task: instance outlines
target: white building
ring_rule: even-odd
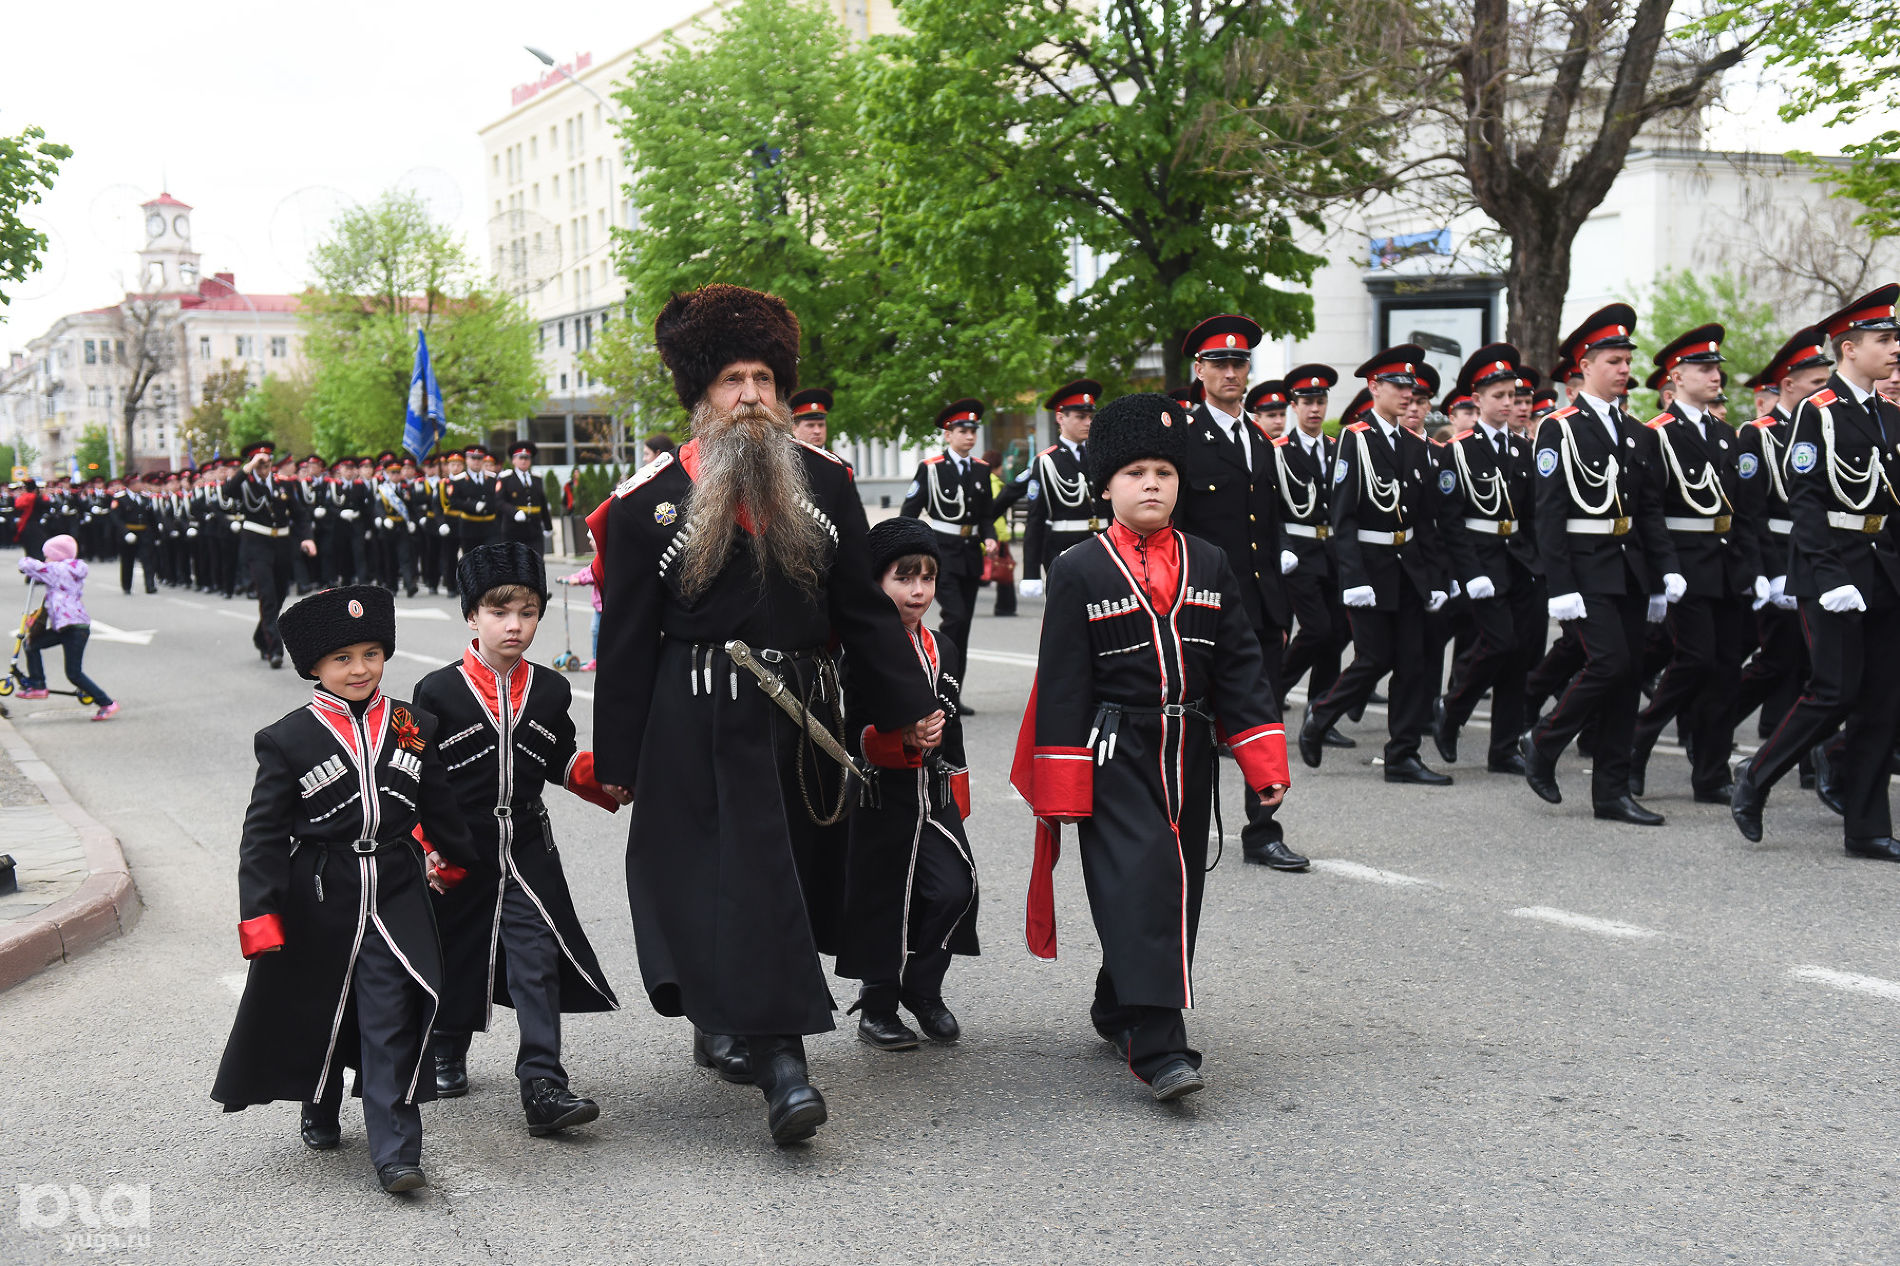
[[[180,424],[201,399],[207,376],[223,369],[245,367],[253,384],[270,375],[294,375],[302,371],[302,332],[296,296],[246,294],[229,271],[204,275],[190,239],[190,207],[167,193],[142,204],[146,241],[137,254],[136,290],[110,306],[64,316],[13,356],[0,377],[0,440],[33,457],[28,469],[39,479],[70,474],[81,439],[92,426],[105,430],[119,466],[143,470],[174,468],[185,464]],[[130,462],[119,451],[126,397],[142,341],[160,369],[138,401]]]

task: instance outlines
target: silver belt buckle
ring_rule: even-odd
[[[1162,708],[1162,714],[1167,717],[1178,718],[1185,716],[1187,712],[1186,704],[1164,704]]]
[[[512,805],[498,805],[493,810],[493,815],[498,819],[505,820],[510,819],[513,815]]]
[[[755,652],[757,658],[766,663],[775,664],[783,662],[788,658],[786,653],[776,649],[764,648]]]
[[[360,855],[368,855],[376,853],[380,846],[380,841],[373,839],[356,839],[350,846],[353,853]]]

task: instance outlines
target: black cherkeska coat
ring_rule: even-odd
[[[476,863],[473,845],[439,753],[437,719],[401,701],[378,695],[358,714],[349,704],[319,689],[311,702],[256,734],[258,772],[239,847],[240,942],[250,962],[248,978],[211,1095],[230,1112],[273,1100],[315,1101],[336,1066],[355,1066],[361,1058],[350,979],[364,936],[379,933],[390,943],[426,999],[413,1020],[419,1035],[431,1031],[442,992],[443,968],[419,845],[411,832],[420,823],[444,859],[465,867]],[[423,1074],[429,1044],[420,1043],[424,1056],[410,1072],[406,1101],[419,1102],[435,1098],[434,1076]],[[352,843],[373,841],[378,847],[368,854],[352,852]]]
[[[850,657],[863,713],[881,729],[902,729],[939,706],[918,671],[897,612],[871,572],[864,512],[848,468],[824,451],[799,443],[811,511],[828,539],[819,589],[809,593],[777,574],[762,577],[744,538],[708,589],[689,603],[678,587],[698,450],[690,443],[644,467],[591,516],[604,611],[596,686],[596,771],[600,782],[633,789],[627,865],[629,897],[643,979],[656,1012],[688,1016],[703,1031],[739,1035],[807,1034],[831,1030],[833,1002],[817,954],[834,940],[842,867],[838,835],[812,826],[804,792],[822,813],[830,808],[838,783],[826,757],[806,758],[801,790],[799,730],[722,649],[730,638],[789,657],[767,665],[796,688],[812,684],[835,639]]]
[[[1280,571],[1280,519],[1272,443],[1248,421],[1239,428],[1249,447],[1250,457],[1244,454],[1203,404],[1189,412],[1188,443],[1174,523],[1179,529],[1221,548],[1238,580],[1246,614],[1258,630],[1270,626],[1282,632],[1293,622]]]
[[[871,981],[898,981],[909,954],[948,949],[955,954],[976,955],[977,878],[974,860],[962,823],[969,811],[968,772],[958,711],[959,684],[941,669],[940,639],[926,628],[906,632],[915,652],[914,670],[935,695],[946,717],[942,744],[928,756],[904,745],[898,733],[879,734],[861,706],[850,662],[845,665],[848,747],[871,768],[872,787],[851,818],[843,927],[836,968],[839,976]],[[962,910],[925,910],[914,899],[918,858],[928,832],[950,846],[969,870],[971,896]]]
[[[541,797],[545,785],[592,788],[592,754],[578,752],[569,682],[555,670],[521,661],[503,682],[472,646],[459,662],[431,672],[416,685],[416,703],[440,719],[442,759],[474,840],[479,861],[453,889],[432,895],[448,973],[437,1029],[450,1034],[487,1030],[492,1014],[491,1002],[512,1007],[499,928],[505,874],[525,890],[561,947],[560,1009],[564,1012],[617,1010],[618,1002],[579,921]]]

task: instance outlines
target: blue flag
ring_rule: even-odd
[[[407,402],[402,446],[420,464],[446,431],[441,396],[433,370],[424,332],[418,329],[418,343]]]

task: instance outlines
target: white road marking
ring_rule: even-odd
[[[168,597],[167,601],[196,610],[211,610],[211,604],[174,597]]]
[[[1515,917],[1537,920],[1613,938],[1626,939],[1648,939],[1663,935],[1658,931],[1618,921],[1602,919],[1550,907],[1537,906],[1513,909],[1510,913]]]
[[[966,658],[977,661],[1033,668],[1037,666],[1038,660],[1037,655],[1020,653],[971,649],[966,652]]]
[[[1394,886],[1433,886],[1430,881],[1342,859],[1315,859],[1311,862],[1313,869],[1351,879]]]
[[[398,649],[393,652],[395,657],[407,659],[429,664],[438,667],[443,666],[444,662],[439,656],[434,656],[412,651]]]
[[[224,974],[219,977],[219,982],[235,996],[242,997],[248,977],[248,972],[240,971]]]
[[[440,621],[448,621],[450,617],[447,612],[439,608],[413,608],[395,607],[395,614],[399,617],[404,617]]]
[[[1838,990],[1875,996],[1890,1001],[1900,1001],[1900,983],[1882,978],[1837,971],[1823,967],[1810,965],[1793,968],[1790,973],[1793,978],[1804,982],[1824,985]]]
[[[156,631],[152,630],[126,631],[94,618],[91,623],[91,640],[139,645],[149,645]]]
[[[257,619],[255,612],[236,611],[219,607],[215,614],[255,625]]]

